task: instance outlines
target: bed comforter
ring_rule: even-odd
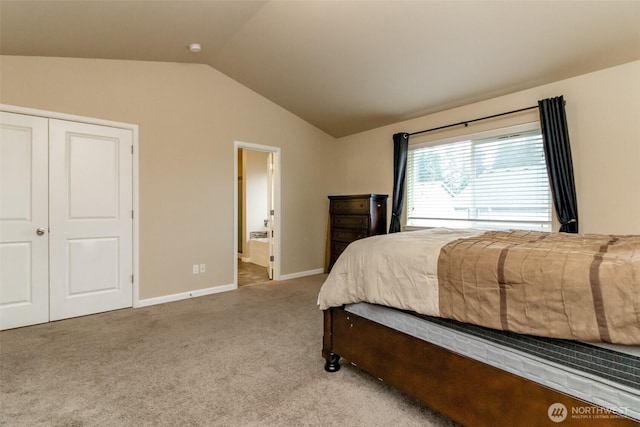
[[[335,264],[320,291],[318,302],[321,309],[357,302],[366,302],[513,332],[558,338],[632,345],[640,345],[640,236],[583,235],[518,231],[502,232],[496,231],[433,229],[370,237],[351,243]]]

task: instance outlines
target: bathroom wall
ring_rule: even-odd
[[[269,153],[260,151],[250,150],[243,149],[243,180],[244,192],[243,197],[244,215],[243,246],[243,259],[251,257],[249,241],[251,231],[265,231],[264,220],[268,218],[267,189],[267,161]]]

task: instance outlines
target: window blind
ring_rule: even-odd
[[[407,166],[407,226],[419,226],[474,227],[500,229],[510,228],[544,230],[551,231],[551,199],[543,148],[541,132],[537,130],[453,142],[415,148],[410,147]]]

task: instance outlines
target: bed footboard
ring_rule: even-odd
[[[415,398],[463,425],[478,427],[512,426],[516,425],[541,426],[555,425],[561,417],[566,417],[560,426],[637,426],[636,421],[613,414],[600,407],[603,417],[587,419],[571,415],[572,408],[596,408],[595,406],[481,362],[457,354],[438,346],[407,335],[338,308],[332,308],[324,312],[324,331],[322,355],[325,360],[325,371],[334,372],[340,369],[339,361],[341,357],[406,394]]]

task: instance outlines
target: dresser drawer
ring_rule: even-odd
[[[332,241],[348,242],[347,243],[366,237],[367,237],[367,230],[365,229],[360,230],[340,229],[332,229],[331,233],[331,237]]]
[[[350,243],[351,242],[349,242],[332,241],[331,245],[332,255],[334,255],[336,259],[346,248]]]
[[[331,250],[330,265],[332,266],[341,254],[343,253],[350,243],[346,242],[332,241],[331,246]]]
[[[359,229],[363,229],[367,230],[370,225],[370,219],[368,215],[354,215],[348,216],[336,215],[331,217],[331,226],[334,228],[344,228]]]
[[[370,211],[370,199],[366,198],[360,199],[349,199],[339,200],[341,199],[332,200],[330,206],[330,213],[334,215],[347,214],[368,214]]]

